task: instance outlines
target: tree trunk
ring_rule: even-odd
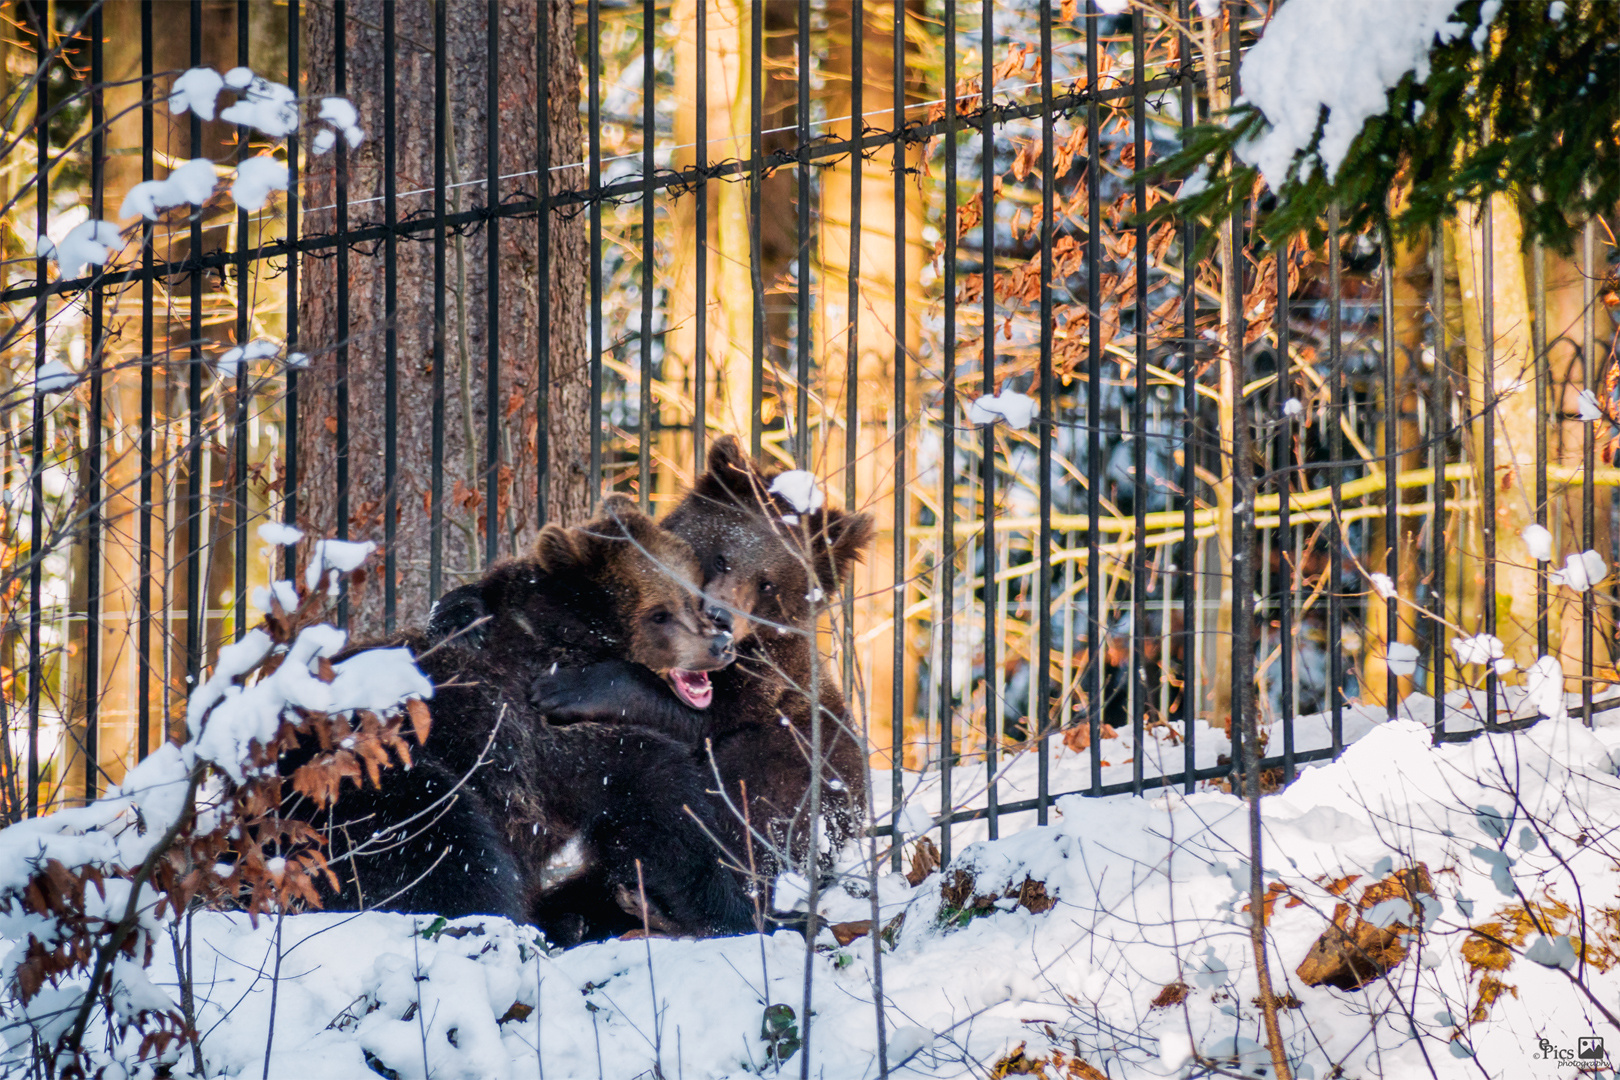
[[[1579,239],[1571,255],[1545,252],[1546,326],[1549,378],[1548,458],[1550,466],[1580,471],[1584,463],[1584,437],[1589,428],[1595,437],[1594,466],[1603,468],[1604,424],[1590,425],[1579,420],[1579,393],[1587,387],[1583,365],[1586,281],[1581,265],[1582,247]],[[1549,647],[1562,657],[1568,692],[1580,693],[1582,641],[1582,605],[1563,589],[1549,588]],[[1584,485],[1549,482],[1548,526],[1556,540],[1554,568],[1560,568],[1566,555],[1583,549]],[[1609,643],[1613,629],[1612,607],[1600,601],[1594,605],[1593,661],[1595,678],[1601,681],[1615,678]],[[1595,505],[1592,547],[1612,564],[1611,504],[1615,496],[1613,487],[1599,487],[1593,492]],[[1611,316],[1603,303],[1596,302],[1592,314],[1595,352],[1591,364],[1595,378],[1592,390],[1604,402],[1602,342],[1610,337]]]
[[[1419,386],[1414,359],[1422,350],[1426,331],[1426,295],[1432,279],[1427,242],[1397,242],[1387,271],[1393,273],[1394,355],[1385,361],[1393,364],[1396,391],[1398,470],[1404,472],[1426,467],[1422,437],[1417,423]],[[1370,703],[1386,704],[1388,684],[1387,653],[1389,640],[1415,645],[1417,625],[1414,609],[1403,604],[1397,611],[1398,620],[1392,640],[1387,624],[1387,605],[1376,596],[1368,601],[1363,658],[1362,698]],[[1405,515],[1397,519],[1398,548],[1396,590],[1407,601],[1421,601],[1419,590],[1419,545],[1423,518]],[[1382,573],[1386,564],[1383,523],[1375,520],[1368,531],[1368,571]],[[1425,496],[1419,488],[1384,494],[1396,502],[1417,502]],[[1412,677],[1400,676],[1397,680],[1397,702],[1413,689]],[[1381,453],[1385,444],[1381,423],[1375,450]]]
[[[443,468],[444,589],[481,572],[486,528],[497,528],[503,553],[525,549],[538,525],[537,472],[538,400],[544,392],[549,408],[549,519],[565,522],[582,520],[589,508],[589,387],[585,217],[569,210],[550,219],[549,387],[539,388],[538,227],[532,218],[499,222],[499,289],[488,280],[488,223],[447,238],[445,281],[435,282],[432,233],[400,238],[397,248],[397,501],[395,551],[401,626],[421,621],[429,606],[430,511],[434,468]],[[385,263],[380,243],[350,251],[348,281],[339,283],[335,257],[305,257],[300,278],[298,347],[313,359],[300,385],[299,520],[317,535],[337,534],[338,346],[348,345],[349,538],[385,541]],[[361,0],[347,6],[347,89],[369,137],[348,159],[349,227],[382,220],[384,146],[383,19],[396,19],[396,170],[399,221],[432,214],[435,170],[434,5]],[[448,214],[486,203],[488,5],[470,0],[447,0],[448,174]],[[502,201],[533,193],[537,138],[536,7],[507,4],[500,12],[498,161],[501,175],[521,174],[500,184]],[[553,167],[580,161],[579,78],[571,0],[549,0],[549,150]],[[316,7],[305,18],[305,96],[334,93],[335,47],[331,9]],[[307,155],[303,236],[335,232],[335,159]],[[435,295],[445,292],[443,456],[433,461]],[[383,628],[383,597],[378,558],[369,585],[352,595],[351,626],[362,635]],[[488,316],[492,303],[498,313],[499,415],[487,412]],[[486,506],[486,436],[490,422],[499,426],[499,505]],[[583,185],[582,168],[552,171],[553,193]],[[337,293],[347,287],[348,323],[339,323]]]
[[[1523,234],[1518,212],[1507,196],[1494,196],[1485,207],[1465,207],[1454,224],[1462,302],[1461,311],[1467,355],[1470,415],[1480,418],[1487,407],[1493,410],[1494,474],[1484,476],[1485,426],[1482,418],[1473,420],[1469,434],[1478,491],[1491,484],[1495,490],[1495,517],[1485,522],[1482,509],[1478,549],[1483,557],[1485,537],[1493,535],[1496,555],[1494,596],[1485,595],[1482,602],[1496,605],[1496,635],[1503,641],[1505,654],[1524,668],[1536,658],[1536,567],[1519,536],[1534,520],[1536,402],[1529,297],[1522,255]],[[1484,306],[1491,308],[1490,402],[1484,398],[1486,366]],[[1491,245],[1485,248],[1485,214],[1492,225]],[[1485,273],[1488,259],[1491,274],[1490,291],[1486,296]]]
[[[761,282],[768,294],[796,254],[795,172],[779,169],[761,179],[761,221],[752,222],[748,176],[712,181],[706,186],[705,287],[705,430],[712,434],[731,433],[748,442],[753,418],[753,245],[758,235]],[[675,56],[675,164],[679,169],[697,165],[697,3],[704,3],[705,22],[707,146],[703,164],[751,156],[752,9],[744,0],[675,0],[671,17],[679,36]],[[665,336],[664,381],[695,402],[697,299],[697,195],[668,201],[672,239],[669,252],[669,333]],[[794,66],[794,17],[773,4],[766,8],[763,117],[766,129],[792,124],[796,98],[795,83],[775,77],[778,68]],[[795,144],[796,132],[788,131],[763,136],[763,153]],[[676,443],[671,455],[682,470],[692,458],[690,439]],[[780,353],[771,316],[767,315],[767,359]],[[665,422],[690,423],[692,406]]]

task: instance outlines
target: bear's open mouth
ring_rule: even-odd
[[[712,703],[713,689],[708,672],[704,672],[679,669],[673,669],[668,672],[667,677],[676,694],[688,705],[697,709],[707,708]]]

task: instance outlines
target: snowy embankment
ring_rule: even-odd
[[[901,773],[900,829],[909,837],[929,830],[940,818],[941,776],[937,770]],[[1185,771],[1186,753],[1179,722],[1148,728],[1142,749],[1143,777],[1150,783],[1160,777],[1178,778]],[[998,806],[1034,800],[1039,793],[1039,760],[1033,749],[1003,754],[995,773]],[[1072,750],[1058,738],[1050,741],[1047,790],[1050,796],[1089,791],[1091,784],[1091,749]],[[1137,754],[1132,730],[1123,727],[1100,742],[1099,782],[1105,787],[1131,782]],[[1452,737],[1482,730],[1487,699],[1483,689],[1463,687],[1446,692],[1443,730]],[[957,810],[984,807],[989,778],[981,755],[953,769],[951,805]],[[1293,749],[1301,755],[1330,749],[1334,745],[1332,714],[1317,713],[1293,719]],[[1352,744],[1387,721],[1387,709],[1381,705],[1352,702],[1342,708],[1339,724],[1341,746]],[[1195,769],[1206,770],[1230,758],[1232,746],[1226,731],[1199,720],[1193,733]],[[1537,704],[1523,687],[1497,682],[1498,723],[1537,716]],[[1397,716],[1433,728],[1435,721],[1435,698],[1412,692],[1399,704]],[[889,823],[894,793],[889,773],[873,774],[874,809],[880,825]],[[1612,705],[1596,713],[1597,724],[1620,723],[1620,685],[1597,691],[1594,701]],[[952,835],[957,844],[987,838],[989,828],[983,819],[953,822]],[[1035,811],[999,814],[1000,833],[1004,834],[1037,824]],[[1265,728],[1264,757],[1281,758],[1285,741],[1279,725]],[[1580,695],[1565,695],[1566,709],[1579,709]]]
[[[1336,763],[1306,768],[1290,788],[1264,801],[1268,876],[1273,880],[1272,966],[1295,1075],[1513,1077],[1572,1075],[1539,1055],[1605,1032],[1607,1022],[1589,1000],[1620,1001],[1620,882],[1611,830],[1620,817],[1620,785],[1614,777],[1620,722],[1606,714],[1594,730],[1552,719],[1525,731],[1432,748],[1426,728],[1405,720],[1372,726]],[[1247,813],[1239,799],[1213,793],[1062,800],[1051,825],[960,848],[951,866],[913,887],[897,874],[880,880],[885,922],[905,914],[881,960],[891,1065],[924,1076],[981,1076],[1022,1045],[1025,1060],[1048,1059],[1046,1076],[1185,1077],[1200,1069],[1196,1057],[1269,1070],[1261,1039],[1247,923]],[[690,1080],[774,1072],[761,1031],[767,1004],[785,1003],[802,1013],[803,938],[615,941],[547,956],[532,930],[485,918],[438,926],[429,918],[372,913],[265,918],[199,913],[192,922],[197,1020],[208,1075],[262,1075],[269,1040],[271,1077],[635,1077],[654,1069]],[[870,938],[838,947],[827,932],[815,961],[810,1075],[853,1078],[877,1075]],[[1364,910],[1369,924],[1388,924],[1403,959],[1359,991],[1307,986],[1295,973],[1341,903],[1393,872],[1422,867],[1422,888]],[[833,921],[867,919],[870,900],[835,888],[823,908]],[[159,985],[173,986],[172,960],[160,955],[152,973]]]

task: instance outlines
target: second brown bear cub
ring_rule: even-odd
[[[819,794],[823,855],[857,833],[865,802],[866,768],[863,740],[852,725],[842,688],[820,654],[816,639],[817,621],[826,604],[847,586],[853,566],[873,540],[871,515],[805,505],[779,480],[782,471],[757,467],[730,435],[711,445],[705,474],[659,524],[690,544],[702,569],[705,594],[736,616],[738,663],[714,675],[712,706],[699,712],[633,664],[611,661],[541,673],[533,689],[532,702],[554,720],[639,724],[692,742],[710,783],[718,772],[725,797],[719,810],[721,837],[735,866],[753,866],[767,882],[788,864],[801,862],[810,848],[812,792]],[[812,782],[817,711],[819,705],[822,781],[819,791]]]

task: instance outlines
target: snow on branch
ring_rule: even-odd
[[[781,474],[774,479],[769,489],[769,494],[780,496],[791,506],[795,514],[807,514],[821,508],[825,502],[825,497],[813,473],[803,470],[791,470]]]
[[[974,424],[993,424],[998,420],[1005,420],[1010,427],[1026,429],[1038,413],[1038,403],[1024,393],[1004,387],[998,394],[982,396],[967,404],[967,419]]]
[[[1252,140],[1237,146],[1239,156],[1258,167],[1273,192],[1283,190],[1292,163],[1314,146],[1314,154],[1301,167],[1306,178],[1319,163],[1331,180],[1367,121],[1388,109],[1388,92],[1414,70],[1421,81],[1428,76],[1430,46],[1458,38],[1468,27],[1451,19],[1459,0],[1362,0],[1348,5],[1339,0],[1295,0],[1279,8],[1241,65],[1241,78],[1246,100],[1260,110],[1269,126]]]
[[[205,120],[214,120],[220,93],[229,91],[237,100],[217,112],[219,120],[247,127],[276,140],[295,134],[300,124],[297,95],[289,86],[267,80],[242,66],[221,74],[208,67],[184,71],[173,83],[167,105],[174,116],[191,112]],[[141,217],[155,221],[167,210],[186,205],[201,206],[215,193],[218,171],[210,160],[201,158],[185,162],[165,178],[146,181],[133,186],[120,207],[120,218]],[[253,213],[263,209],[273,191],[286,191],[290,181],[289,168],[271,155],[245,157],[238,165],[228,193],[239,208]],[[345,97],[323,97],[316,117],[329,126],[317,132],[312,143],[316,153],[325,153],[340,133],[351,147],[358,147],[366,138],[356,107]],[[81,261],[105,262],[105,255],[83,242],[70,253]],[[66,252],[61,259],[65,273],[70,262]],[[97,225],[117,231],[109,222]]]

